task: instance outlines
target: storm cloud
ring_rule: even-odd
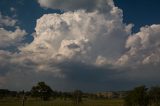
[[[159,33],[160,25],[143,26],[139,32],[132,34],[132,30],[133,24],[127,24],[123,22],[123,11],[114,5],[113,0],[83,0],[79,1],[71,0],[38,0],[38,3],[43,7],[48,8],[65,10],[64,14],[45,14],[37,20],[37,22],[33,36],[34,38],[32,42],[21,46],[17,46],[19,52],[11,52],[4,50],[0,50],[0,70],[2,70],[0,74],[0,87],[6,87],[16,89],[28,88],[38,81],[46,81],[55,88],[63,90],[81,89],[87,91],[91,90],[95,91],[98,90],[105,90],[109,89],[114,90],[123,89],[127,89],[139,84],[148,84],[146,85],[157,84],[159,80],[159,68],[160,60],[159,51],[160,53]],[[22,36],[15,37],[16,40],[25,35],[24,30]],[[7,41],[3,41],[3,45],[8,43]]]

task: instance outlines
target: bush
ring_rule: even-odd
[[[134,90],[130,91],[126,97],[125,100],[125,105],[128,106],[147,106],[149,102],[148,96],[147,93],[147,88],[145,86],[142,86],[134,88]]]

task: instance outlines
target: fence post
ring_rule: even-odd
[[[26,105],[25,104],[26,97],[25,96],[25,92],[23,90],[22,102],[22,106]]]

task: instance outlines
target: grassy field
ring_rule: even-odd
[[[76,106],[78,105],[75,105],[71,102],[73,101],[68,100],[66,101],[58,99],[49,101],[45,101],[44,103],[44,101],[29,99],[31,100],[27,100],[25,103],[25,106]],[[78,106],[123,106],[123,100],[117,99],[114,99],[110,100],[84,100],[83,103],[79,104]],[[0,106],[22,106],[22,102],[20,100],[16,99],[4,99],[6,100],[1,100],[0,102]]]

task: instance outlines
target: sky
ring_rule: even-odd
[[[147,1],[143,0],[66,0],[1,0],[0,3],[0,89],[23,90],[21,89],[28,90],[39,81],[44,81],[54,89],[58,90],[69,91],[76,89],[80,89],[84,91],[94,91],[127,90],[139,85],[154,86],[159,85],[160,79],[160,20],[159,8],[160,1],[158,0]]]

